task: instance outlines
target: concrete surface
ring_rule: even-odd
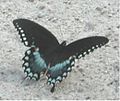
[[[53,99],[62,99],[67,100],[65,99],[83,100],[87,99],[96,100],[119,100],[119,60],[118,62],[119,54],[119,50],[118,52],[119,44],[119,35],[118,31],[120,27],[120,24],[118,23],[119,11],[118,4],[119,6],[119,0],[0,0],[0,99],[48,99],[46,100]],[[21,84],[24,77],[25,76],[21,67],[22,63],[22,58],[26,49],[27,49],[20,41],[19,37],[12,23],[13,20],[19,18],[26,18],[37,22],[52,32],[57,38],[61,42],[66,39],[68,44],[69,43],[81,38],[98,35],[107,37],[110,41],[107,45],[101,48],[96,50],[91,54],[86,56],[86,57],[79,60],[73,70],[67,78],[60,84],[56,87],[56,91],[54,93],[50,93],[50,87],[44,83],[46,83],[46,78],[44,77],[40,80],[38,82],[26,80]]]

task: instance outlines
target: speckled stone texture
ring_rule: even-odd
[[[0,0],[0,99],[65,99],[63,100],[71,99],[78,100],[76,99],[83,100],[87,99],[96,100],[118,100],[119,98],[119,49],[119,30],[120,26],[119,22],[119,0]],[[33,20],[46,28],[50,31],[56,36],[60,43],[65,40],[69,43],[74,41],[85,37],[98,35],[107,37],[109,39],[109,43],[105,46],[101,48],[96,50],[92,53],[83,58],[78,61],[67,79],[66,79],[56,87],[56,91],[53,93],[50,92],[50,88],[46,83],[46,79],[44,76],[41,80],[37,81],[32,81],[26,80],[22,83],[24,76],[25,76],[21,67],[22,65],[22,60],[21,60],[24,55],[25,50],[27,49],[20,41],[20,39],[12,23],[13,20],[18,18],[25,18]]]

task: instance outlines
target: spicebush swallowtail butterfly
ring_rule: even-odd
[[[19,33],[21,39],[25,46],[29,47],[29,48],[25,53],[25,57],[24,55],[23,60],[24,62],[22,66],[26,75],[26,77],[30,79],[39,80],[41,75],[44,74],[48,77],[47,83],[50,85],[52,85],[51,92],[54,92],[55,85],[60,82],[65,78],[67,77],[68,71],[69,73],[72,69],[72,65],[73,67],[75,63],[75,60],[85,56],[85,55],[90,53],[91,52],[95,49],[104,45],[108,42],[108,39],[102,36],[96,36],[84,38],[76,41],[70,44],[66,45],[66,41],[64,41],[60,44],[54,35],[46,29],[38,24],[32,21],[25,19],[16,19],[12,22]]]

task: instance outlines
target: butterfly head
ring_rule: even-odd
[[[64,41],[60,44],[63,46],[66,46],[66,41]]]

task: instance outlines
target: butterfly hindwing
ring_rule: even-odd
[[[73,67],[75,62],[74,57],[73,57],[69,58],[69,59],[64,61],[60,63],[58,63],[50,68],[48,70],[47,74],[48,78],[47,82],[48,84],[53,86],[51,90],[51,92],[54,92],[55,84],[61,82],[62,82],[63,79],[67,77],[68,73],[72,71],[72,65]]]
[[[74,63],[74,58],[72,58],[67,60],[66,60],[60,63],[58,63],[48,69],[47,75],[49,79],[55,79],[56,81],[60,81],[61,82],[64,76],[66,78],[67,77],[67,73],[71,71],[72,69],[73,64],[74,66],[73,61]],[[50,83],[54,83],[56,82],[51,82],[51,80],[48,80],[48,83],[52,84]],[[62,77],[60,78],[62,79],[57,79],[58,76]],[[63,74],[64,74],[64,75],[63,76]]]
[[[23,58],[24,63],[23,63],[22,67],[24,68],[24,72],[26,75],[26,77],[30,77],[28,78],[37,80],[39,79],[41,74],[45,72],[47,68],[47,66],[43,58],[38,49],[37,49],[33,47],[29,49],[25,52],[25,56]]]
[[[31,47],[32,45],[36,45],[34,46],[39,47],[40,51],[43,53],[44,53],[50,49],[54,47],[60,46],[59,45],[59,43],[55,36],[50,32],[46,29],[40,25],[32,21],[25,19],[17,19],[13,21],[13,23],[15,27],[19,33],[21,39],[25,46]]]

